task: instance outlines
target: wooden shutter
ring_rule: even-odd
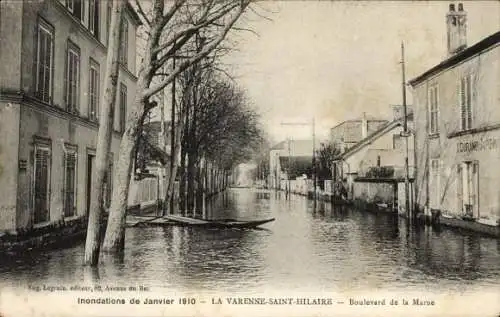
[[[69,93],[70,86],[69,81],[70,66],[69,55],[69,43],[67,43],[65,53],[65,61],[64,68],[65,66],[64,83],[63,81],[64,87],[64,102],[66,110],[70,110],[70,101],[68,97]]]
[[[463,174],[462,176],[463,171],[462,164],[458,162],[457,167],[457,187],[456,185],[457,191],[457,213],[461,215],[463,212]]]
[[[35,151],[34,193],[34,224],[44,222],[49,220],[49,176],[50,178],[49,163],[50,160],[49,151],[47,148],[36,148]]]
[[[480,194],[479,187],[479,162],[475,160],[472,164],[472,185],[473,189],[472,192],[474,196],[473,197],[473,202],[472,200],[474,216],[478,218],[479,218],[479,192]]]
[[[467,114],[466,116],[467,111],[466,107],[465,88],[465,78],[461,78],[460,82],[459,91],[459,100],[460,108],[461,128],[463,130],[465,130],[467,126],[467,120],[466,122]]]
[[[466,112],[467,127],[469,130],[472,126],[472,98],[471,79],[471,75],[469,75],[465,77],[466,83],[465,87],[466,89],[466,108],[467,114]]]
[[[76,187],[75,189],[76,177],[76,152],[70,151],[65,153],[65,171],[64,194],[64,216],[69,217],[75,215],[75,195]]]

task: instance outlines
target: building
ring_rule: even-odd
[[[102,101],[105,70],[108,32],[111,13],[111,2],[92,0],[45,0],[41,1],[1,1],[0,6],[0,41],[1,51],[0,74],[0,135],[0,188],[0,231],[9,231],[42,227],[59,222],[82,218],[87,214],[89,209],[91,180],[96,151],[99,111]],[[123,16],[123,29],[120,50],[120,64],[116,111],[111,146],[112,157],[110,161],[106,193],[108,198],[113,184],[112,177],[128,107],[133,102],[136,89],[136,29],[141,21],[128,3]]]
[[[411,178],[413,178],[414,153],[413,136],[408,136],[408,151],[406,151],[406,146],[404,134],[404,118],[402,115],[401,106],[393,106],[394,114],[393,120],[384,124],[354,145],[349,148],[340,155],[334,162],[334,182],[342,181],[347,192],[347,199],[356,199],[360,190],[356,190],[357,185],[356,183],[370,180],[370,182],[386,182],[396,184],[404,179],[405,175],[404,164],[406,155],[408,155],[409,173]],[[412,114],[410,109],[407,116],[408,128],[412,129]],[[390,194],[394,196],[390,200],[396,197],[391,189]]]
[[[330,133],[330,141],[334,143],[342,152],[353,146],[369,135],[388,122],[388,120],[367,117],[364,112],[362,118],[358,119],[350,120],[345,121],[331,128]]]
[[[281,184],[281,180],[295,179],[296,177],[300,177],[305,174],[310,180],[312,176],[312,166],[313,150],[317,150],[319,147],[319,142],[316,142],[315,147],[312,140],[290,140],[283,141],[277,144],[270,149],[269,183],[272,188],[278,189],[282,188]]]
[[[500,214],[500,180],[498,169],[500,162],[500,33],[499,31],[468,47],[466,40],[466,28],[467,16],[462,4],[450,4],[446,17],[448,58],[409,81],[413,89],[415,112],[416,136],[416,161],[417,165],[416,184],[416,202],[420,210],[437,212],[443,214],[444,218],[467,219],[467,223],[479,223],[495,226],[499,224]]]

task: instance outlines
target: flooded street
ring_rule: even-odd
[[[407,290],[441,292],[466,292],[495,287],[500,283],[500,240],[469,235],[446,229],[436,230],[429,227],[409,230],[403,220],[391,215],[379,215],[338,207],[332,208],[329,203],[318,202],[315,209],[312,201],[300,196],[292,196],[288,201],[280,192],[249,189],[231,189],[207,206],[207,215],[212,218],[239,218],[250,219],[276,217],[275,221],[265,225],[259,230],[213,230],[183,227],[128,228],[126,232],[126,249],[122,260],[106,261],[95,271],[90,271],[82,266],[84,243],[64,249],[34,254],[19,260],[2,259],[0,278],[4,286],[23,287],[30,285],[84,285],[97,283],[120,286],[143,285],[155,290],[170,289],[189,291],[250,292],[269,289],[303,291],[334,291],[383,289],[388,291]]]

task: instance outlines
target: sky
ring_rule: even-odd
[[[321,139],[327,138],[328,129],[343,121],[359,117],[365,112],[368,116],[390,118],[392,112],[391,105],[402,103],[401,74],[401,41],[405,46],[406,76],[408,81],[446,58],[446,29],[445,18],[450,2],[446,1],[276,1],[258,2],[258,11],[272,20],[259,18],[251,12],[240,24],[258,33],[239,31],[230,38],[237,43],[237,49],[224,59],[239,85],[246,90],[248,96],[261,114],[264,127],[275,142],[288,138],[299,139],[311,139],[312,125],[285,125],[281,123],[300,123],[309,124],[314,118],[316,135]],[[469,46],[500,29],[500,1],[464,1],[464,8],[467,13],[467,42]],[[412,102],[411,90],[407,90],[408,105]]]

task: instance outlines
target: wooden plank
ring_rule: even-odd
[[[192,218],[175,215],[167,215],[169,216],[165,216],[165,218],[172,221],[179,222],[187,224],[205,224],[209,223],[208,221]]]

